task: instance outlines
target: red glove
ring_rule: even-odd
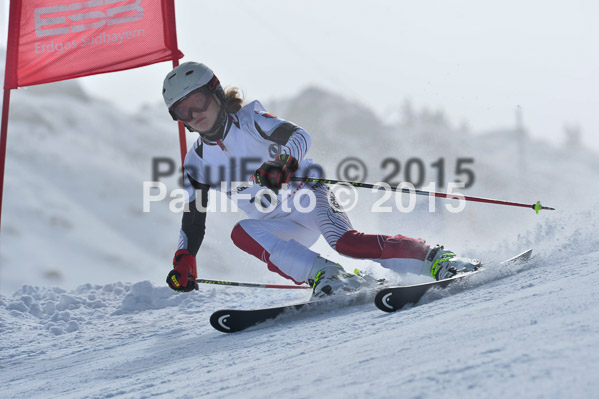
[[[260,168],[256,170],[255,175],[256,181],[260,186],[264,186],[275,191],[281,188],[282,184],[289,184],[291,176],[298,170],[299,165],[297,159],[290,155],[286,154],[281,154],[273,161],[264,162]]]
[[[166,281],[169,287],[174,290],[180,292],[189,292],[196,289],[197,285],[196,281],[197,277],[196,262],[195,257],[190,254],[188,250],[184,249],[180,249],[176,253],[173,260],[174,269],[169,272]]]

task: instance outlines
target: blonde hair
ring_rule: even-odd
[[[235,113],[241,109],[243,105],[243,95],[237,87],[233,87],[231,88],[227,88],[225,92],[225,96],[226,100],[225,105],[225,111],[228,113]]]

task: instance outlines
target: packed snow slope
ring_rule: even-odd
[[[436,398],[440,397],[487,398],[523,397],[528,398],[595,398],[599,383],[595,370],[599,362],[599,353],[595,349],[599,322],[597,281],[599,209],[595,208],[567,219],[544,223],[494,255],[514,252],[516,247],[534,247],[536,252],[529,264],[491,267],[450,289],[427,294],[418,305],[390,314],[379,311],[370,303],[317,314],[300,315],[260,325],[241,333],[223,334],[211,328],[207,321],[212,311],[225,307],[242,308],[280,304],[306,299],[307,293],[211,286],[189,294],[178,294],[147,281],[101,285],[86,284],[72,290],[26,286],[0,301],[0,398],[65,398],[261,398],[265,397],[308,398],[323,396],[335,398]]]

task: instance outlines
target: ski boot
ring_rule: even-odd
[[[344,270],[341,265],[318,256],[313,264],[308,276],[308,283],[313,289],[313,297],[320,298],[332,295],[342,291],[350,292],[358,290],[365,282],[363,278],[355,274],[349,273]]]
[[[437,245],[429,250],[423,264],[421,274],[430,276],[438,280],[442,280],[450,278],[459,273],[471,272],[476,270],[481,266],[481,262],[476,259],[471,259],[459,257],[452,251],[444,249],[444,247],[442,246]]]

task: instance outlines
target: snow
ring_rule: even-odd
[[[598,295],[599,231],[599,157],[583,145],[559,148],[533,139],[522,126],[475,133],[452,127],[445,117],[423,112],[384,122],[363,106],[313,87],[288,100],[272,101],[266,108],[309,129],[314,139],[311,152],[332,178],[337,164],[347,156],[358,156],[369,164],[369,181],[377,181],[390,171],[380,167],[380,160],[392,156],[404,165],[411,156],[425,160],[427,179],[435,178],[430,163],[442,157],[446,162],[446,181],[454,180],[456,158],[474,157],[475,184],[465,194],[553,206],[558,210],[537,215],[531,210],[470,203],[460,215],[443,211],[444,201],[436,201],[437,212],[429,213],[425,198],[412,213],[373,214],[368,211],[380,194],[361,192],[359,205],[349,214],[356,228],[366,231],[417,236],[478,258],[500,260],[532,247],[533,258],[526,266],[493,266],[448,290],[430,293],[417,306],[387,315],[369,303],[268,323],[238,334],[222,335],[207,324],[211,313],[217,309],[271,306],[307,300],[308,292],[207,286],[188,294],[173,293],[164,282],[178,238],[180,215],[169,212],[168,202],[152,203],[151,213],[142,213],[142,183],[152,179],[152,157],[179,158],[176,128],[160,104],[143,106],[136,115],[125,114],[111,104],[86,95],[74,81],[12,92],[0,250],[0,397],[62,398],[221,397],[416,397],[593,397],[598,388],[596,339],[599,325]],[[207,236],[198,258],[200,277],[289,284],[230,243],[229,232],[242,215],[231,213],[208,214]],[[321,239],[314,248],[335,261],[404,283],[420,282],[423,276],[395,276],[371,261],[352,261],[336,255]],[[177,176],[162,179],[170,190],[177,188]]]
[[[237,334],[224,335],[211,328],[207,321],[212,311],[220,308],[271,305],[305,299],[306,293],[226,287],[210,287],[188,294],[178,294],[145,281],[132,284],[84,285],[72,291],[25,286],[0,303],[2,346],[0,383],[4,397],[124,398],[135,397],[282,397],[307,398],[325,394],[330,397],[548,397],[593,397],[599,385],[593,366],[599,361],[595,345],[599,313],[596,307],[599,251],[580,253],[569,245],[555,247],[555,252],[536,254],[527,265],[490,267],[467,282],[426,296],[419,305],[389,315],[367,304],[265,324]]]

